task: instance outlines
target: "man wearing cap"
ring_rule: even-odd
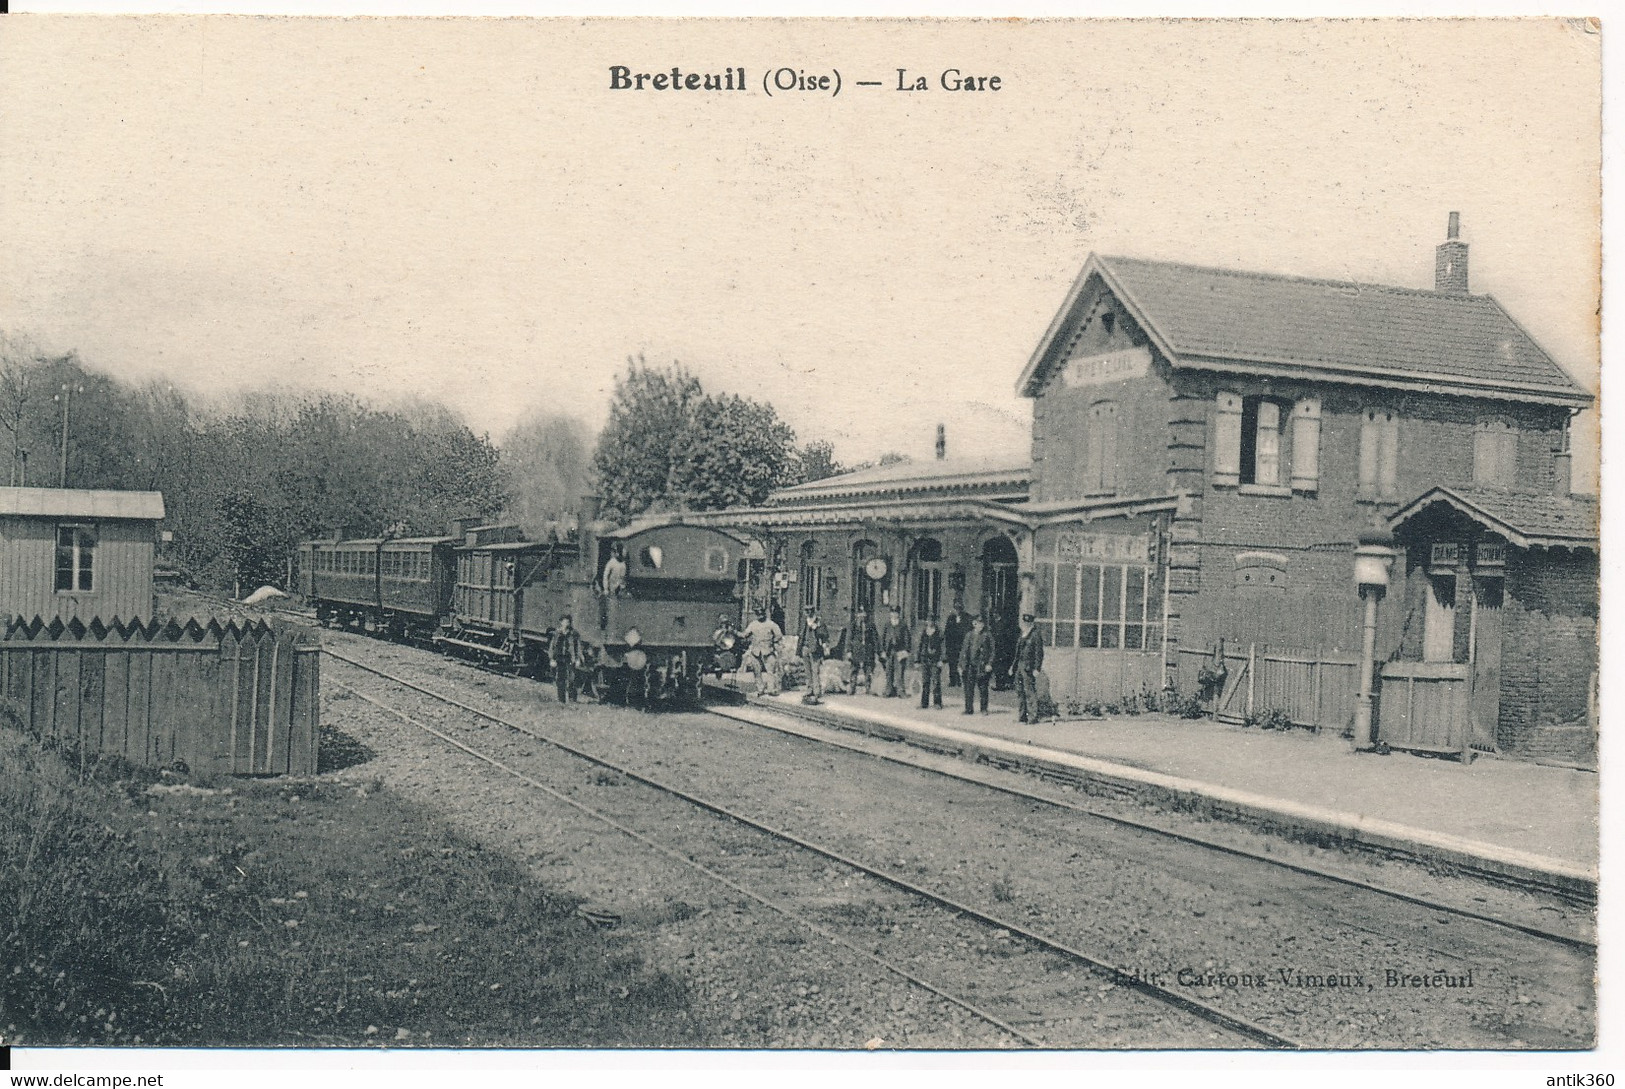
[[[983,616],[977,615],[972,618],[971,629],[967,634],[961,649],[959,664],[962,681],[964,685],[964,714],[969,715],[974,712],[974,702],[978,693],[980,697],[980,709],[984,715],[988,713],[989,689],[994,668],[995,648],[993,635],[987,628]]]
[[[583,664],[583,652],[580,636],[573,628],[573,617],[566,613],[560,619],[548,647],[549,656],[553,670],[558,702],[562,705],[567,702],[577,702],[577,672]]]
[[[814,704],[822,703],[823,688],[821,671],[828,649],[827,633],[817,612],[811,610],[807,615],[799,647],[808,675],[808,690],[804,702]]]
[[[935,616],[927,616],[917,642],[915,657],[920,669],[921,681],[921,709],[927,708],[933,700],[936,708],[942,708],[941,664],[944,650],[944,634],[938,629]]]
[[[1021,618],[1020,636],[1016,644],[1014,667],[1019,693],[1019,722],[1036,722],[1039,718],[1039,710],[1036,674],[1042,669],[1044,654],[1043,644],[1035,625],[1033,614],[1024,614]]]

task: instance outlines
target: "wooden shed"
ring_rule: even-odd
[[[154,616],[153,569],[159,522],[165,517],[164,499],[160,492],[0,487],[0,615],[102,621],[148,619]]]

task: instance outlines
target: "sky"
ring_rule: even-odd
[[[894,451],[929,458],[937,422],[946,424],[951,454],[1021,455],[1030,436],[1030,404],[1014,394],[1017,378],[1089,251],[1428,288],[1448,212],[1461,211],[1475,291],[1492,293],[1586,387],[1597,390],[1601,37],[1584,23],[1560,20],[1299,22],[346,20],[12,16],[0,22],[0,239],[0,325],[132,382],[159,377],[207,394],[271,384],[442,399],[495,438],[529,411],[568,412],[597,428],[628,357],[685,364],[711,388],[769,400],[803,439],[828,438],[848,463]],[[643,72],[746,70],[749,92],[613,91],[611,66]],[[841,74],[841,93],[763,91],[764,72]],[[944,69],[1001,77],[999,91],[948,93],[939,83]],[[1594,424],[1577,432],[1578,483],[1595,482]],[[899,67],[932,88],[897,91]]]

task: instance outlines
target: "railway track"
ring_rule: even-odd
[[[1400,903],[1404,903],[1524,935],[1594,956],[1598,950],[1594,938],[1550,929],[1410,893],[1327,869],[1292,861],[1106,811],[1073,800],[1029,790],[1013,784],[935,764],[926,763],[827,736],[813,736],[785,725],[766,722],[752,710],[785,720],[803,720],[846,732],[851,726],[810,709],[766,708],[713,703],[703,708],[706,712],[824,747],[832,747],[877,760],[976,785],[995,792],[1127,828],[1370,893]],[[1577,906],[1591,908],[1553,887],[1529,885],[1529,891],[1558,896]],[[494,669],[475,662],[464,662],[469,668],[499,676],[513,676],[510,672]],[[1511,878],[1502,878],[1502,883],[1515,888],[1523,887]],[[311,618],[288,612],[289,617],[308,623]],[[335,658],[344,659],[325,646],[324,651]]]
[[[1082,965],[1110,987],[1132,989],[1145,998],[1167,1003],[1170,1008],[1209,1024],[1223,1024],[1225,1034],[1243,1043],[1272,1047],[1303,1046],[1303,1036],[1291,1018],[1279,1023],[1272,1013],[1254,1008],[1244,1015],[1144,979],[1131,978],[1114,968],[1114,959],[1102,949],[1088,947],[1092,939],[1077,941],[1060,940],[991,911],[982,910],[957,898],[923,886],[903,874],[889,869],[885,863],[870,866],[854,856],[850,841],[846,851],[815,841],[819,833],[796,835],[763,820],[754,819],[742,810],[747,794],[736,795],[729,789],[716,797],[728,797],[726,806],[699,796],[693,787],[687,790],[660,781],[616,761],[596,755],[561,738],[545,736],[534,729],[500,715],[449,696],[327,648],[331,658],[376,676],[378,680],[402,686],[417,696],[493,724],[500,724],[506,731],[544,743],[695,808],[737,827],[771,839],[784,851],[801,851],[846,868],[868,882],[881,883],[919,905],[930,904],[939,914],[935,921],[912,924],[918,926],[977,926],[983,932],[1000,932],[1032,951],[1066,959],[1075,965]],[[776,722],[751,721],[764,717],[776,717],[771,710],[760,708],[721,708],[710,709],[737,724],[767,730],[807,745],[868,757],[878,765],[897,765],[921,773],[951,779],[990,794],[1013,798],[1064,816],[1080,816],[1121,830],[1117,835],[1144,833],[1178,846],[1235,857],[1255,865],[1312,880],[1301,889],[1320,909],[1340,913],[1340,904],[1334,903],[1328,890],[1342,888],[1352,894],[1415,909],[1438,914],[1437,923],[1444,924],[1452,920],[1472,924],[1468,929],[1443,940],[1442,947],[1412,924],[1403,942],[1415,943],[1420,933],[1420,948],[1438,956],[1434,959],[1468,963],[1475,954],[1494,963],[1499,955],[1495,943],[1471,936],[1475,929],[1502,934],[1500,948],[1515,950],[1514,959],[1524,962],[1526,974],[1530,963],[1543,957],[1535,945],[1549,946],[1554,960],[1562,960],[1559,950],[1575,964],[1574,955],[1587,959],[1582,963],[1595,964],[1595,942],[1574,933],[1563,933],[1450,903],[1442,902],[1280,858],[1273,857],[1107,812],[1102,812],[1080,802],[1027,790],[1009,782],[1009,776],[968,766],[950,770],[898,754],[872,751],[876,748],[890,748],[870,739],[858,739],[856,744],[803,732],[806,726],[789,717]],[[954,980],[938,978],[935,965],[924,971],[878,957],[879,947],[869,943],[867,934],[855,940],[838,936],[827,939],[876,965],[986,1023],[996,1024],[1009,1040],[1030,1046],[1037,1042],[1053,1045],[1057,1041],[1023,1027],[1034,1023],[1034,1005],[1050,1008],[1065,1004],[1065,995],[1032,1000],[1012,1014],[1007,1004],[993,1003],[994,1009],[985,1009],[988,1000],[969,997],[971,992],[955,987]],[[1391,935],[1406,935],[1406,925],[1397,931],[1366,902],[1348,918],[1339,918],[1339,924],[1394,944]],[[790,919],[823,936],[812,913],[796,909],[793,895],[783,902],[762,904]],[[1579,988],[1569,992],[1581,998],[1574,1012],[1582,1014],[1588,1000]],[[1312,1030],[1307,1038],[1315,1042],[1309,1046],[1327,1046],[1322,1033]],[[653,835],[649,850],[673,849]],[[1515,1030],[1508,1033],[1512,1046],[1523,1046]],[[1527,973],[1517,987],[1521,993],[1531,981]],[[776,899],[758,888],[751,889],[766,900]],[[1086,1042],[1068,1041],[1068,1046],[1091,1046]],[[791,763],[810,764],[801,758],[788,757]],[[779,882],[776,874],[767,882],[770,887]],[[776,811],[785,807],[768,804],[765,808]],[[1446,931],[1433,928],[1440,936],[1460,929]],[[1010,969],[1016,962],[1005,960],[1003,966]],[[1138,963],[1132,960],[1116,960],[1116,964]],[[716,790],[716,786],[700,789],[702,793]],[[1197,1043],[1173,1046],[1215,1046]],[[739,881],[747,888],[753,888],[750,881]],[[1516,903],[1513,915],[1523,909]],[[987,989],[974,993],[986,997]],[[991,1019],[981,1017],[981,1013],[991,1014]],[[1163,1041],[1152,1046],[1170,1046]],[[404,661],[398,668],[410,668]],[[1517,1001],[1526,1001],[1520,992]],[[1184,1008],[1186,1002],[1197,1008]],[[1561,971],[1553,980],[1562,979]],[[445,683],[457,683],[448,677]],[[1558,1042],[1555,1046],[1573,1046]],[[647,755],[658,756],[658,750]]]
[[[709,712],[818,745],[837,748],[883,762],[926,771],[963,782],[972,783],[998,793],[1119,826],[1367,892],[1400,903],[1412,905],[1535,938],[1592,955],[1597,953],[1596,940],[1571,933],[1560,932],[1408,893],[1359,878],[1273,856],[1091,807],[1076,801],[1025,789],[1019,786],[924,763],[827,736],[813,736],[788,726],[764,721],[759,717],[727,706],[706,708]],[[812,722],[845,730],[851,727],[832,722],[830,716],[775,707],[764,712],[770,716]],[[1538,885],[1538,892],[1561,895],[1560,891]]]
[[[620,763],[324,647],[332,659],[469,716],[488,722],[695,808],[774,843],[780,853],[811,855],[903,894],[932,913],[932,926],[980,932],[980,946],[995,949],[996,971],[1008,977],[1010,958],[1006,943],[1019,940],[1030,953],[1062,958],[1089,970],[1091,991],[1103,984],[1140,996],[1223,1032],[1241,1044],[1292,1050],[1303,1046],[1286,1035],[1145,978],[1119,972],[1105,956],[1052,937],[920,885],[898,872],[858,860],[843,852],[755,818],[728,805],[656,779]],[[741,881],[685,851],[633,827],[627,820],[571,796],[500,756],[460,738],[347,683],[341,686],[368,704],[629,837],[659,855],[721,885],[988,1024],[1028,1047],[1052,1046],[1056,1041],[1043,1039],[950,985],[871,950],[873,933],[863,941],[835,928],[794,904],[796,897]],[[1036,1003],[1029,998],[1013,1004],[1028,1011]],[[1039,1004],[1058,1005],[1055,996],[1043,996]],[[782,870],[781,859],[764,869]]]

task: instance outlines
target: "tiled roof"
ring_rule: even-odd
[[[1439,502],[1451,506],[1520,547],[1595,547],[1599,536],[1598,505],[1596,497],[1543,494],[1492,489],[1435,487],[1390,516],[1390,525],[1397,529],[1426,507]]]
[[[163,494],[155,491],[136,491],[0,487],[0,515],[62,518],[160,520],[166,516]]]
[[[1571,405],[1588,404],[1592,398],[1518,324],[1493,297],[1239,271],[1114,256],[1091,256],[1064,309],[1075,306],[1091,274],[1096,272],[1176,366],[1213,367],[1355,382],[1380,382]],[[1052,364],[1063,346],[1055,343],[1070,323],[1057,320],[1023,375],[1023,394],[1036,393],[1032,380]]]
[[[773,505],[814,499],[927,491],[963,491],[1005,486],[1024,490],[1031,476],[1030,458],[1022,456],[1018,458],[966,457],[915,462],[909,461],[859,470],[776,491],[768,502]]]

